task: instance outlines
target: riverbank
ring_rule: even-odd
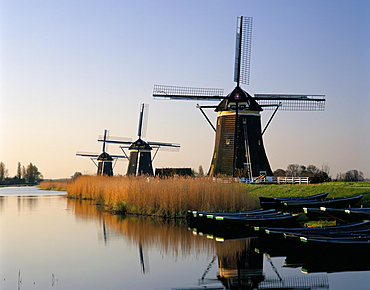
[[[325,192],[328,192],[329,194],[327,198],[332,198],[345,197],[359,195],[365,195],[361,201],[361,205],[364,207],[370,207],[370,182],[327,182],[325,183],[304,185],[294,184],[272,184],[268,185],[256,184],[249,184],[245,185],[246,189],[250,195],[256,198],[259,196],[291,197],[300,196],[306,196],[313,195]]]
[[[251,184],[244,184],[234,183],[231,179],[197,178],[172,178],[164,179],[149,177],[138,177],[118,176],[114,177],[100,176],[82,176],[73,181],[45,181],[40,184],[40,189],[55,190],[64,190],[68,192],[68,197],[78,199],[89,199],[102,206],[108,211],[115,213],[127,214],[153,215],[167,217],[185,217],[188,210],[227,212],[247,210],[259,208],[258,196],[272,196],[281,197],[304,196],[312,195],[324,192],[329,192],[328,198],[341,197],[359,195],[365,195],[360,204],[365,207],[370,207],[370,182],[351,183],[335,182],[305,185]]]

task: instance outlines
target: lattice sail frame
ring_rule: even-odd
[[[266,110],[275,110],[279,105],[279,110],[292,111],[324,111],[325,107],[325,95],[309,95],[287,94],[255,94],[254,99]],[[158,85],[154,85],[153,93],[153,97],[163,99],[173,99],[196,100],[206,100],[210,101],[215,100],[215,101],[225,99],[228,97],[223,95],[224,89],[201,88]]]
[[[274,110],[279,105],[279,110],[292,111],[324,111],[325,107],[325,95],[299,95],[265,94],[255,94],[254,97],[257,102],[265,109],[269,109]]]
[[[242,16],[237,19],[236,43],[235,54],[234,81],[234,82],[241,83],[249,85],[250,73],[251,48],[253,17],[244,17]]]
[[[160,85],[154,85],[153,93],[153,97],[157,98],[168,99],[184,99],[203,100],[214,99],[219,100],[224,98],[224,89],[211,88],[207,88],[185,87],[176,86]]]

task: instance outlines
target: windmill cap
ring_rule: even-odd
[[[142,150],[152,150],[152,149],[147,142],[144,141],[140,138],[138,139],[134,142],[132,144],[129,148],[129,150],[141,149]]]
[[[108,153],[104,152],[102,153],[98,156],[97,160],[108,161],[112,161],[113,159]]]
[[[215,110],[216,112],[218,111],[222,111],[229,110],[229,104],[232,103],[247,103],[248,105],[248,110],[259,111],[263,111],[262,107],[257,103],[251,95],[242,89],[238,86],[234,88],[234,89],[227,97],[227,98],[222,101],[217,107]]]

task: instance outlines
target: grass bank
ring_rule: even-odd
[[[312,195],[324,192],[329,192],[328,198],[347,197],[347,196],[364,195],[361,204],[365,207],[370,207],[370,182],[327,182],[327,183],[304,185],[295,184],[293,185],[285,184],[287,185],[277,184],[265,185],[251,184],[245,185],[246,189],[250,195],[256,198],[259,196],[292,197],[295,196],[305,196]]]
[[[106,206],[107,210],[123,213],[127,213],[147,215],[154,215],[168,217],[182,217],[186,216],[187,210],[192,209],[200,211],[238,211],[258,208],[259,204],[256,198],[249,195],[247,189],[244,185],[223,180],[216,180],[207,177],[201,178],[172,178],[164,179],[154,178],[121,176],[117,177],[97,176],[81,176],[67,185],[68,197],[82,199],[92,199],[98,204]]]

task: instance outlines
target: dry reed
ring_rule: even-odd
[[[67,191],[68,186],[70,182],[69,180],[45,180],[47,181],[43,181],[39,184],[39,188],[43,190],[52,190],[63,191]]]
[[[148,177],[138,177],[120,176],[116,177],[98,176],[81,176],[68,185],[68,196],[81,199],[92,199],[98,204],[102,204],[106,206],[111,210],[137,214],[166,216],[164,217],[182,217],[186,216],[187,210],[210,211],[237,211],[256,208],[257,205],[256,198],[249,196],[246,191],[246,187],[240,184],[232,182],[226,182],[222,179],[215,179],[206,177],[202,178],[173,178],[163,179]]]

